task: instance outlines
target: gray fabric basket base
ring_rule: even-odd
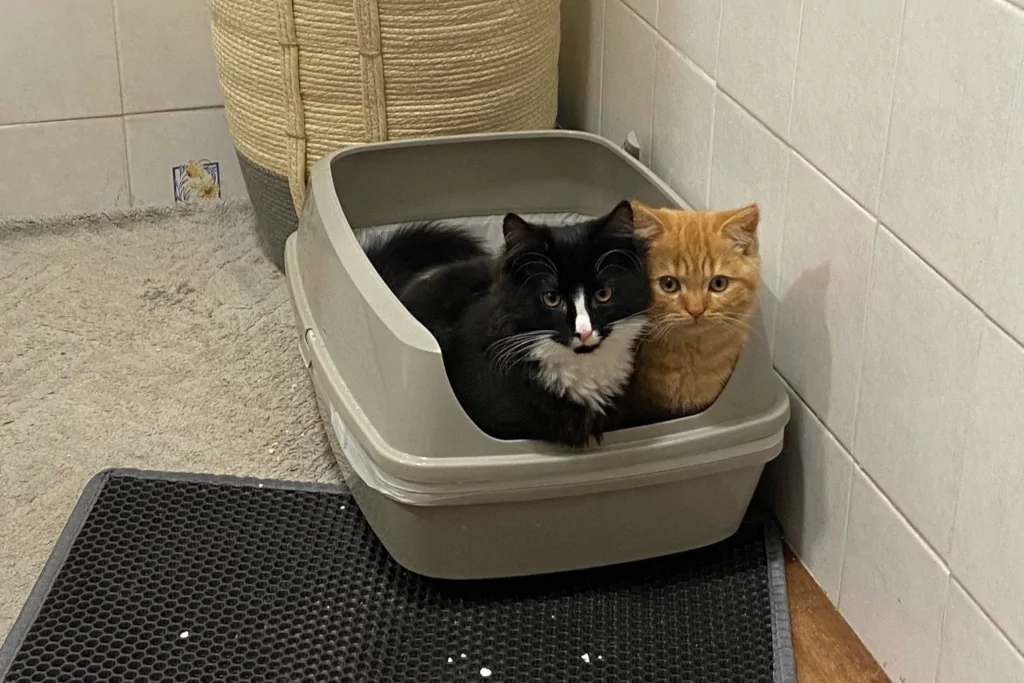
[[[285,243],[289,235],[297,229],[298,221],[287,179],[258,166],[236,150],[244,182],[253,205],[256,219],[255,229],[264,253],[283,273]]]

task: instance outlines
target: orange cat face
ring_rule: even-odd
[[[691,211],[671,209],[654,209],[633,201],[632,206],[638,232],[648,240],[650,245],[647,261],[653,296],[652,317],[656,322],[698,330],[718,328],[746,331],[748,315],[755,309],[760,278],[760,261],[756,231],[759,219],[759,208],[754,205],[731,211]]]

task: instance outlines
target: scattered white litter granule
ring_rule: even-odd
[[[601,661],[603,661],[603,657],[602,655],[598,655],[597,659]]]
[[[460,656],[461,659],[466,659],[467,657],[468,656],[464,653],[460,654]]]
[[[451,664],[454,661],[452,657],[448,657],[447,659],[447,663]]]
[[[273,448],[269,448],[268,451],[271,455],[272,454],[275,452],[275,449]]]
[[[187,639],[190,635],[189,631],[185,630],[180,633],[179,636],[180,639]]]
[[[588,653],[584,653],[581,657],[581,658],[584,662],[589,664],[591,661],[590,655]]]
[[[263,488],[264,486],[264,484],[260,483],[259,485],[258,483],[258,488]]]
[[[345,510],[346,508],[346,506],[345,505],[341,505],[340,508],[341,510]]]
[[[487,678],[491,676],[492,675],[492,671],[488,668],[485,667],[480,669],[480,674],[482,677]]]

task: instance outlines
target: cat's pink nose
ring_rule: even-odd
[[[577,329],[576,333],[579,338],[581,342],[585,342],[593,335],[593,331],[590,327],[585,328]]]
[[[687,306],[686,309],[689,314],[695,319],[700,317],[705,311],[705,307],[693,307]]]

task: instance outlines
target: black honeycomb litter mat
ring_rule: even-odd
[[[729,540],[697,551],[615,567],[528,578],[462,582],[425,579],[399,567],[380,544],[346,492],[315,485],[114,470],[99,474],[87,487],[25,607],[0,652],[0,679],[9,683],[169,682],[250,683],[277,682],[438,683],[486,680],[509,683],[612,682],[795,683],[781,544],[772,521],[751,519]]]

